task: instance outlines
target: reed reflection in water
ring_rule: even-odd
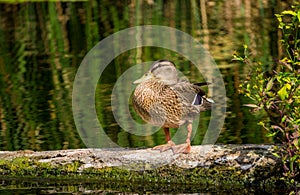
[[[272,59],[280,57],[281,52],[277,44],[279,39],[274,14],[287,7],[289,2],[267,1],[178,1],[159,2],[145,1],[57,2],[0,3],[0,86],[0,150],[19,150],[23,149],[42,150],[77,148],[85,147],[75,127],[72,112],[72,87],[76,72],[83,58],[94,45],[113,33],[126,28],[146,24],[167,26],[175,28],[189,34],[201,43],[209,51],[219,67],[226,85],[227,110],[225,124],[217,143],[269,143],[273,141],[265,137],[266,132],[257,125],[258,120],[265,115],[253,115],[242,105],[251,101],[238,93],[239,86],[249,71],[249,67],[244,67],[231,61],[233,52],[243,52],[243,44],[248,44],[253,56],[264,64],[272,64]],[[137,136],[122,130],[115,120],[111,108],[111,95],[113,87],[118,78],[129,68],[142,62],[166,59],[173,61],[178,65],[178,69],[192,82],[198,82],[203,80],[201,73],[183,56],[173,51],[155,47],[142,47],[125,52],[115,58],[105,70],[98,82],[96,94],[96,108],[99,120],[103,126],[106,133],[114,142],[123,147],[150,147],[164,142],[163,132],[159,131],[150,136]],[[199,127],[192,144],[201,144],[210,118],[210,112],[201,113]],[[124,88],[131,88],[131,83],[124,83]],[[122,93],[115,97],[122,101]],[[135,118],[142,123],[141,119]]]

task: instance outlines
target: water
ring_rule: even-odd
[[[168,194],[206,194],[204,195],[217,194],[223,195],[230,194],[283,194],[284,192],[277,189],[270,189],[258,188],[254,186],[249,186],[245,189],[244,187],[240,186],[221,187],[217,188],[213,187],[197,185],[180,185],[162,184],[136,183],[116,182],[100,181],[96,182],[70,181],[39,180],[20,180],[13,179],[9,180],[2,180],[0,187],[0,194],[71,194],[163,194],[161,193]]]
[[[251,101],[239,94],[239,86],[243,81],[249,71],[249,67],[243,66],[232,61],[232,55],[235,51],[242,53],[244,43],[250,48],[252,57],[267,65],[272,64],[272,60],[279,58],[281,54],[277,44],[279,39],[274,14],[279,12],[288,6],[285,2],[267,1],[248,2],[239,1],[206,1],[205,5],[192,1],[173,1],[159,2],[145,1],[119,2],[102,1],[84,2],[0,3],[0,86],[0,150],[20,150],[24,149],[39,150],[47,150],[77,148],[86,147],[75,127],[72,111],[72,88],[75,75],[83,58],[94,45],[113,33],[132,26],[149,24],[174,27],[189,34],[202,43],[217,63],[226,84],[227,108],[225,123],[216,143],[252,144],[271,143],[273,141],[265,136],[267,132],[262,128],[257,126],[257,122],[264,116],[262,113],[254,115],[243,105]],[[149,136],[137,136],[124,131],[115,121],[111,108],[111,91],[119,76],[134,65],[146,61],[151,61],[159,59],[168,59],[174,61],[181,72],[191,81],[196,82],[203,81],[203,77],[187,59],[173,51],[161,48],[145,47],[131,50],[123,53],[114,59],[104,71],[98,83],[96,94],[96,109],[98,118],[109,138],[115,143],[123,147],[151,147],[164,142],[163,132],[159,131]],[[201,144],[204,134],[209,122],[210,112],[201,114],[199,127],[192,144]],[[125,83],[124,88],[132,84]],[[172,129],[173,134],[177,131]]]

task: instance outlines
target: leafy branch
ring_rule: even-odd
[[[253,103],[245,104],[254,111],[264,110],[268,116],[268,120],[262,120],[258,123],[268,130],[267,136],[273,137],[275,141],[282,143],[283,147],[279,149],[277,155],[282,159],[283,169],[283,179],[291,186],[295,187],[295,192],[299,192],[298,190],[300,178],[300,38],[300,5],[294,5],[291,10],[284,11],[276,16],[279,23],[278,27],[282,33],[282,38],[281,43],[285,53],[283,58],[275,63],[272,72],[264,71],[264,66],[262,63],[253,61],[249,56],[248,48],[245,44],[243,56],[236,53],[233,56],[234,60],[238,61],[251,67],[251,70],[246,79],[241,86],[240,92],[251,99]]]

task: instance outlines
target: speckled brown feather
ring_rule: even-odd
[[[205,92],[200,87],[190,83],[187,81],[180,81],[173,85],[167,85],[160,81],[155,79],[152,79],[145,82],[140,83],[136,88],[133,95],[132,99],[134,108],[144,121],[153,125],[171,128],[177,128],[188,121],[191,121],[199,112],[204,111],[210,109],[210,103],[205,103],[201,105],[192,105],[193,100],[196,94],[203,96],[203,101],[206,101],[205,96],[204,98]]]

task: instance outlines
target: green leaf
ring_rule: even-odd
[[[267,132],[266,137],[273,137],[279,132],[277,131],[272,133],[268,133]]]
[[[297,15],[294,11],[288,10],[284,11],[283,10],[282,14],[289,15],[287,14],[295,16]]]
[[[285,114],[281,120],[281,123],[284,123],[285,122],[287,117],[286,116]]]
[[[284,85],[277,93],[279,96],[281,100],[285,100],[286,99],[288,95],[286,89],[286,88]]]
[[[264,126],[264,122],[263,121],[259,121],[257,124],[261,126]]]
[[[267,82],[266,91],[270,91],[272,89],[273,85],[273,83],[274,79],[270,79],[268,83]]]
[[[278,21],[281,22],[282,22],[282,15],[280,14],[275,14],[275,16],[276,16]]]
[[[270,97],[274,97],[274,93],[269,91],[270,92],[266,92],[266,94]]]
[[[276,153],[272,153],[275,157],[280,158],[280,156]]]
[[[286,100],[284,99],[288,98],[287,88],[289,91],[291,89],[291,85],[288,83],[284,85],[277,93],[279,96],[281,100]]]

